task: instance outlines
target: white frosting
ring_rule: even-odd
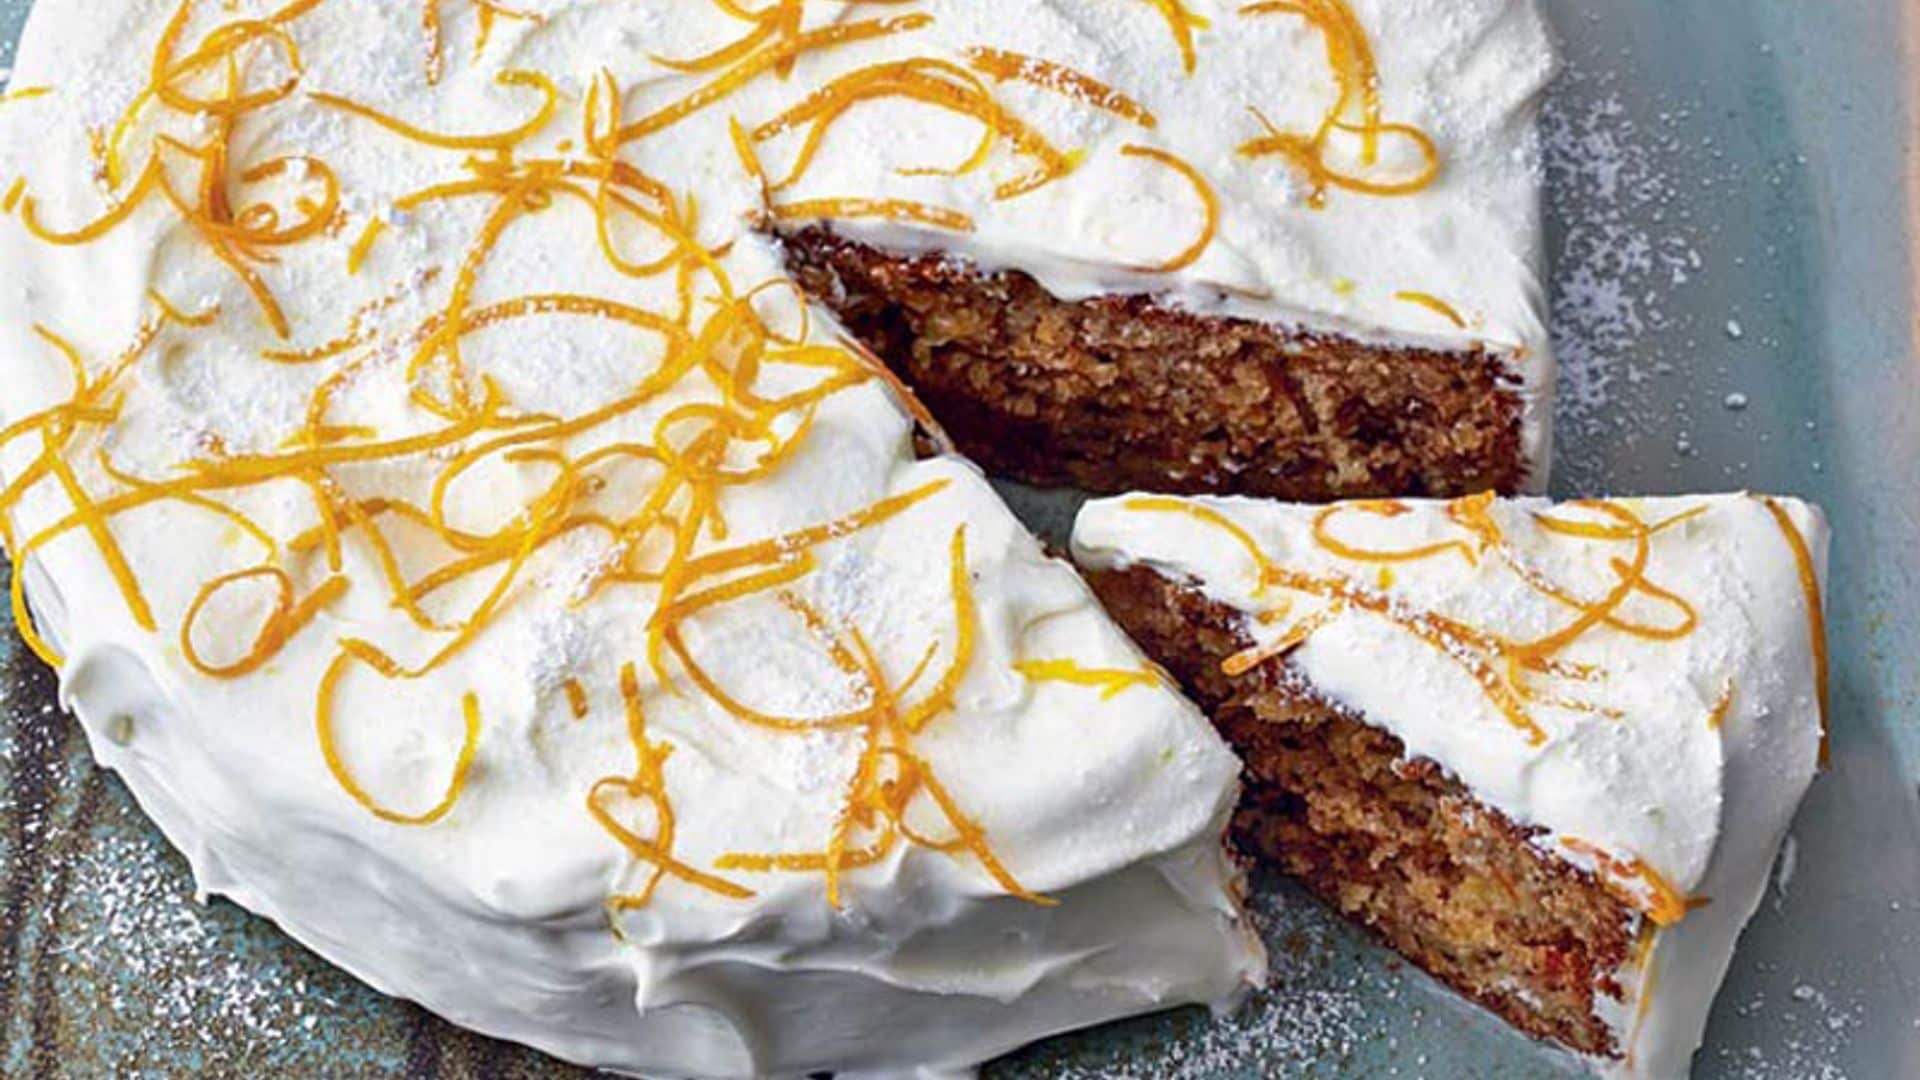
[[[1556,656],[1597,672],[1592,678],[1527,677],[1535,698],[1525,709],[1545,737],[1536,743],[1503,713],[1455,653],[1451,654],[1359,603],[1334,613],[1283,660],[1321,694],[1403,741],[1409,758],[1429,758],[1518,825],[1537,829],[1538,848],[1589,870],[1597,866],[1587,844],[1619,862],[1642,860],[1681,896],[1710,901],[1655,937],[1650,994],[1645,974],[1628,973],[1633,989],[1609,1016],[1626,1056],[1615,1072],[1656,1077],[1684,1075],[1740,930],[1762,897],[1774,855],[1816,767],[1821,722],[1809,614],[1794,549],[1764,499],[1730,495],[1626,500],[1620,504],[1651,526],[1699,511],[1651,535],[1644,580],[1685,600],[1699,621],[1685,636],[1659,641],[1601,622]],[[1531,499],[1497,501],[1488,510],[1511,557],[1484,549],[1470,562],[1457,547],[1426,558],[1389,563],[1342,558],[1314,536],[1320,508],[1238,499],[1193,500],[1243,528],[1273,564],[1297,573],[1351,582],[1363,595],[1387,599],[1395,615],[1434,613],[1510,641],[1538,641],[1573,623],[1580,613],[1526,583],[1517,566],[1590,603],[1613,590],[1635,544],[1548,532],[1540,518],[1618,526],[1604,511]],[[1090,502],[1075,523],[1074,556],[1093,569],[1145,564],[1248,616],[1241,628],[1255,642],[1276,641],[1330,603],[1312,592],[1258,585],[1260,571],[1245,547],[1216,523],[1122,498]],[[1403,552],[1475,537],[1438,502],[1412,501],[1394,516],[1355,506],[1323,521],[1326,534],[1354,549]],[[1648,628],[1679,628],[1684,617],[1678,606],[1639,589],[1612,613],[1622,622]],[[1816,508],[1786,498],[1776,502],[1808,544],[1812,565],[1824,576],[1828,532]],[[1286,617],[1263,623],[1251,615],[1291,602]],[[1709,722],[1728,684],[1734,690],[1717,729]]]
[[[663,688],[644,659],[657,586],[620,585],[573,605],[610,543],[590,528],[540,547],[475,641],[422,680],[386,680],[353,666],[332,713],[343,763],[378,804],[417,815],[441,796],[461,741],[461,695],[475,694],[482,719],[473,768],[449,815],[424,827],[378,820],[331,775],[316,739],[315,692],[343,637],[368,638],[407,665],[444,643],[398,611],[361,530],[345,531],[342,571],[352,584],[255,674],[215,680],[187,664],[177,631],[203,584],[261,561],[257,542],[206,508],[166,499],[115,516],[109,526],[153,610],[157,633],[140,629],[97,544],[76,529],[34,552],[23,569],[42,627],[67,657],[62,686],[95,747],[189,860],[203,889],[231,896],[369,982],[471,1027],[592,1064],[652,1075],[730,1076],[959,1070],[1038,1036],[1180,1002],[1228,1003],[1264,970],[1219,839],[1237,791],[1237,761],[1187,701],[1153,683],[1116,693],[1016,674],[1019,660],[1069,658],[1088,668],[1137,669],[1142,661],[1067,567],[1048,558],[965,462],[913,459],[910,425],[887,389],[871,379],[822,400],[799,450],[765,479],[724,491],[725,538],[702,533],[696,551],[719,550],[822,523],[942,479],[947,487],[897,516],[816,548],[819,568],[790,585],[845,634],[859,628],[894,684],[934,649],[920,696],[958,647],[949,540],[962,525],[978,633],[954,700],[911,744],[1014,879],[1058,907],[1011,897],[978,857],[901,842],[876,864],[845,870],[841,911],[828,906],[822,874],[715,868],[723,853],[823,851],[861,752],[856,731],[792,734],[746,724],[691,684],[673,659]],[[605,65],[629,92],[628,118],[706,78],[667,75],[643,54],[689,55],[743,31],[739,23],[693,2],[535,4],[543,22],[502,21],[475,60],[476,9],[446,1],[445,78],[425,81],[419,4],[332,0],[288,24],[305,66],[297,93],[242,120],[232,138],[235,170],[293,152],[323,160],[340,179],[348,227],[249,262],[285,309],[296,349],[333,339],[371,302],[374,342],[309,365],[272,364],[259,352],[282,347],[242,282],[157,195],[94,243],[59,248],[29,237],[17,213],[0,227],[0,428],[71,397],[67,366],[34,325],[68,339],[97,378],[156,310],[152,288],[189,313],[220,306],[211,327],[167,326],[116,384],[117,420],[79,425],[62,455],[95,499],[126,490],[104,468],[161,480],[218,454],[282,455],[321,379],[371,355],[338,395],[330,419],[396,437],[446,426],[407,400],[405,333],[448,303],[461,260],[497,200],[478,196],[391,212],[401,194],[468,176],[469,151],[432,151],[306,96],[324,90],[448,132],[497,132],[529,116],[539,94],[494,82],[507,68],[548,72],[565,93],[526,156],[570,153],[590,76]],[[0,190],[23,175],[39,222],[70,229],[103,213],[86,131],[112,122],[140,90],[172,5],[154,0],[42,0],[23,39],[15,82],[56,92],[0,106]],[[727,115],[765,116],[862,52],[806,57],[788,82],[770,76],[625,155],[700,205],[700,237],[742,289],[779,276],[779,251],[744,225],[757,194],[726,141]],[[510,322],[467,336],[464,357],[523,412],[578,416],[630,392],[661,360],[659,335],[564,314]],[[708,609],[688,623],[687,645],[726,690],[760,710],[807,718],[861,706],[869,698],[770,593]],[[476,306],[549,291],[608,297],[648,311],[676,311],[675,275],[625,277],[601,259],[589,207],[563,199],[509,227],[477,279]],[[638,665],[649,739],[674,747],[661,772],[675,818],[674,859],[754,891],[736,899],[671,876],[610,930],[608,896],[642,889],[651,873],[585,811],[595,781],[635,770],[617,683],[622,662]],[[552,479],[551,466],[492,456],[450,489],[449,522],[484,534],[526,515]],[[659,398],[554,445],[575,457],[618,442],[646,443],[669,410],[720,396],[698,370]],[[215,492],[284,545],[319,521],[305,485],[280,479]],[[444,452],[331,469],[347,494],[427,500]],[[245,654],[268,591],[233,590],[196,625],[195,646],[207,658]],[[58,484],[41,481],[12,509],[21,543],[71,509]],[[422,530],[386,522],[404,574],[416,581],[451,554]],[[131,168],[157,131],[199,145],[212,121],[151,110],[128,143]],[[490,570],[430,598],[440,617],[473,611],[498,575]],[[182,51],[222,22],[270,7],[196,3]],[[359,275],[343,273],[350,244],[371,215],[390,221]],[[0,478],[20,478],[41,453],[32,433],[0,447]],[[319,552],[285,556],[301,596],[327,575]],[[813,386],[809,369],[768,365],[762,394]],[[961,5],[932,5],[947,35],[984,29]],[[798,325],[785,291],[759,299],[775,326]],[[937,839],[941,817],[923,790],[908,817]],[[646,490],[646,472],[610,473],[610,499]],[[276,81],[277,46],[261,48],[247,77]],[[696,276],[695,327],[714,309],[711,281]],[[572,717],[566,680],[586,688],[592,712]],[[809,340],[832,344],[837,329],[816,310]],[[660,829],[641,804],[625,827],[644,836]],[[816,4],[808,18],[852,18],[848,4]]]

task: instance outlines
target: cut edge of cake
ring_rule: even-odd
[[[1545,477],[1543,434],[1525,430],[1542,406],[1527,400],[1523,364],[1545,365],[1524,350],[1479,342],[1452,348],[1400,339],[1378,341],[1298,324],[1190,311],[1168,296],[1112,292],[1064,300],[1019,268],[989,270],[947,251],[901,252],[858,240],[827,223],[783,232],[788,271],[918,394],[963,451],[994,474],[1041,486],[1073,486],[1099,494],[1134,490],[1252,495],[1306,501],[1372,496],[1451,496],[1489,489],[1510,493],[1536,489]]]

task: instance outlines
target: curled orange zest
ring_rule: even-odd
[[[1822,768],[1831,763],[1830,732],[1828,713],[1828,657],[1824,613],[1819,579],[1807,541],[1782,504],[1776,499],[1769,497],[1762,500],[1778,526],[1791,551],[1801,586],[1807,613],[1808,634],[1813,662],[1821,734],[1818,759]]]
[[[1189,246],[1161,264],[1140,268],[1148,271],[1168,273],[1183,269],[1197,261],[1211,243],[1217,229],[1219,213],[1218,200],[1211,187],[1200,173],[1183,159],[1171,153],[1151,147],[1128,144],[1120,152],[1126,156],[1143,157],[1156,161],[1174,170],[1192,185],[1202,203],[1204,215],[1203,224],[1198,236]]]
[[[191,666],[203,674],[217,678],[235,678],[255,671],[279,653],[287,641],[295,635],[323,609],[346,591],[349,581],[339,574],[329,578],[311,594],[295,603],[292,579],[278,566],[265,565],[225,574],[203,585],[190,606],[180,628],[179,643],[182,654]],[[200,654],[194,642],[194,628],[207,604],[226,587],[262,578],[272,581],[275,591],[273,608],[262,624],[248,652],[236,660],[225,664],[210,664]]]
[[[339,755],[334,734],[333,701],[338,684],[350,664],[356,661],[367,663],[384,675],[389,674],[384,665],[356,651],[343,648],[322,677],[317,697],[316,728],[323,758],[332,776],[354,801],[382,820],[399,825],[425,826],[437,822],[451,811],[464,789],[479,737],[481,718],[477,695],[469,691],[462,699],[464,735],[446,788],[440,799],[424,812],[409,814],[387,808],[374,799],[358,782]]]
[[[1307,175],[1310,188],[1308,203],[1315,208],[1324,206],[1329,186],[1377,196],[1407,195],[1426,188],[1440,173],[1439,148],[1427,133],[1412,125],[1384,122],[1379,94],[1379,77],[1368,36],[1345,0],[1266,0],[1241,7],[1244,15],[1284,14],[1302,17],[1322,33],[1339,92],[1311,135],[1282,132],[1256,110],[1252,112],[1267,133],[1243,143],[1238,151],[1244,156],[1281,155]],[[1413,174],[1385,179],[1343,171],[1328,160],[1335,132],[1359,137],[1361,167],[1371,170],[1378,164],[1380,142],[1386,137],[1402,138],[1413,146],[1422,163]]]

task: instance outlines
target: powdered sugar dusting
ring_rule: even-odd
[[[1557,227],[1551,318],[1554,345],[1561,369],[1556,416],[1560,480],[1575,490],[1595,490],[1606,482],[1604,457],[1582,449],[1609,445],[1623,433],[1645,434],[1654,415],[1649,383],[1677,368],[1659,349],[1660,334],[1686,323],[1684,289],[1704,268],[1697,227],[1675,207],[1682,196],[1670,170],[1683,147],[1669,127],[1648,127],[1627,112],[1613,70],[1594,72],[1575,67],[1568,70],[1544,110],[1542,122],[1549,216]]]
[[[1783,1000],[1757,992],[1734,1009],[1740,1017],[1754,1017],[1774,1034],[1764,1045],[1720,1046],[1711,1051],[1718,1073],[1734,1080],[1841,1080],[1850,1074],[1837,1063],[1856,1032],[1867,1020],[1867,1003],[1841,981],[1797,982]],[[1704,1051],[1696,1063],[1706,1065],[1708,1057]]]
[[[270,1075],[325,1025],[364,1018],[372,995],[225,901],[198,902],[185,862],[144,819],[121,785],[92,765],[77,721],[52,703],[52,678],[20,653],[0,646],[0,796],[0,877],[15,883],[1,903],[9,904],[20,994],[32,987],[33,1008],[8,1012],[12,1043],[0,1052],[0,1075],[46,1074],[51,1060],[63,1075],[175,1077],[190,1061],[200,1076]]]
[[[1421,1006],[1425,989],[1414,986],[1397,962],[1361,958],[1372,950],[1360,937],[1296,889],[1262,873],[1255,886],[1251,913],[1270,950],[1270,984],[1230,1017],[1215,1020],[1198,1011],[1136,1021],[1087,1037],[1072,1037],[1031,1050],[987,1070],[987,1077],[1054,1077],[1063,1080],[1196,1080],[1245,1075],[1339,1075],[1365,1047],[1404,1048],[1391,1075],[1420,1076],[1427,1057],[1416,1048],[1429,1030],[1437,1037],[1444,1019]],[[1382,1001],[1402,1004],[1382,1010]]]
[[[129,829],[87,850],[69,871],[83,887],[64,917],[53,954],[70,991],[94,995],[93,1007],[113,1013],[116,1027],[143,1033],[139,1039],[113,1047],[104,1062],[119,1076],[166,1075],[168,1069],[142,1063],[151,1044],[196,1049],[208,1060],[237,1066],[277,1039],[316,1025],[316,1017],[338,1003],[323,994],[313,994],[304,976],[290,975],[279,962],[260,963],[240,954],[212,917],[212,911],[192,901],[181,875],[160,864],[170,857],[155,840]]]

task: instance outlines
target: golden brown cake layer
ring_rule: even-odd
[[[1514,492],[1525,480],[1516,382],[1500,356],[1483,350],[1452,352],[1372,345],[1239,319],[1203,317],[1168,308],[1145,296],[1109,296],[1071,302],[1055,298],[1023,272],[985,273],[944,255],[900,256],[847,240],[821,228],[807,228],[785,237],[789,271],[912,386],[965,452],[993,473],[1041,485],[1072,485],[1099,493],[1143,489],[1183,493],[1235,493],[1304,501],[1371,496],[1448,496],[1487,490]]]
[[[1092,574],[1092,585],[1115,619],[1199,701],[1244,758],[1249,787],[1235,825],[1242,845],[1270,859],[1345,915],[1372,930],[1414,963],[1533,1035],[1591,1054],[1619,1055],[1608,1026],[1594,1013],[1597,995],[1622,996],[1611,975],[1630,959],[1642,919],[1587,873],[1541,853],[1528,842],[1529,832],[1485,805],[1430,761],[1408,761],[1401,741],[1317,696],[1282,660],[1270,660],[1234,678],[1222,673],[1221,662],[1251,644],[1236,628],[1234,612],[1146,567]]]

